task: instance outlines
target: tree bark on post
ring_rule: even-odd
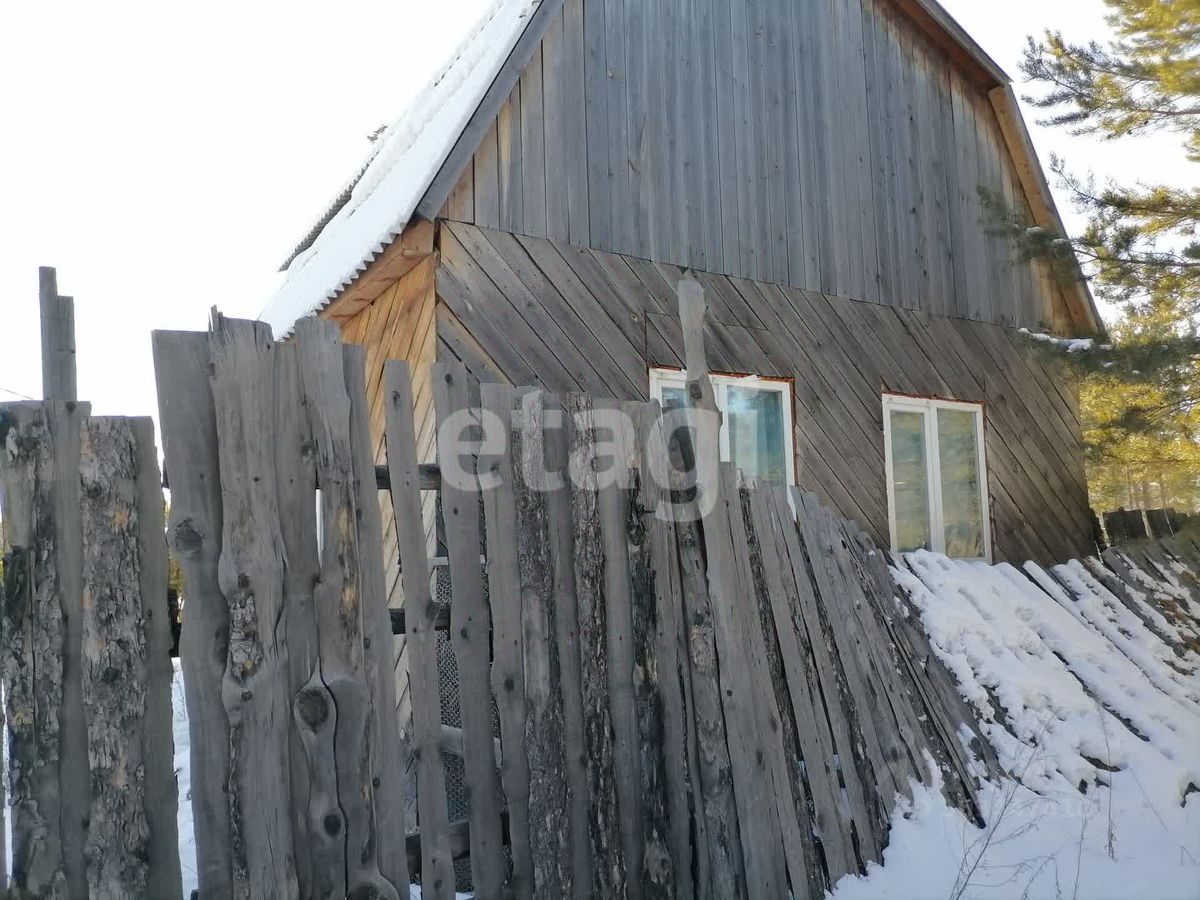
[[[71,677],[78,679],[79,641],[79,595],[78,427],[88,414],[87,404],[19,403],[0,406],[0,487],[5,525],[5,648],[4,671],[11,739],[10,753],[13,817],[13,886],[38,896],[85,897],[83,846],[88,804],[87,771],[78,761],[86,757],[86,737],[79,683],[69,684]]]
[[[161,505],[156,463],[148,467],[133,422],[124,418],[94,418],[85,423],[81,463],[83,556],[82,689],[85,700],[91,792],[88,836],[85,851],[90,896],[173,896],[181,893],[176,830],[169,694],[170,671],[167,642],[159,627],[166,615],[166,570]],[[151,431],[146,420],[137,429],[143,442]]]

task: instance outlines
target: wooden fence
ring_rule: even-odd
[[[1181,532],[1195,517],[1191,514],[1170,508],[1140,509],[1128,510],[1122,509],[1108,512],[1103,515],[1104,526],[1109,542],[1116,545],[1139,540],[1172,538]]]
[[[332,323],[304,320],[291,343],[275,344],[265,325],[216,317],[209,333],[157,333],[154,342],[166,467],[171,489],[170,539],[179,554],[188,591],[181,651],[192,734],[192,791],[201,896],[402,896],[412,879],[432,898],[454,895],[456,859],[469,857],[469,885],[478,897],[647,896],[818,897],[839,877],[881,857],[892,807],[937,764],[949,798],[978,820],[972,764],[958,734],[974,722],[914,623],[897,617],[885,559],[858,530],[805,497],[771,485],[743,486],[724,465],[689,492],[659,485],[682,451],[662,433],[659,407],[483,384],[473,409],[465,369],[440,365],[432,378],[438,421],[465,425],[466,452],[440,439],[438,467],[422,466],[416,454],[410,375],[403,362],[383,367],[387,462],[378,472],[371,457],[362,348],[342,345]],[[449,822],[436,636],[448,628],[457,670],[461,729],[450,742],[464,759],[468,819]],[[452,595],[448,611],[433,601],[421,490],[437,489]],[[405,598],[403,613],[385,608],[379,490],[390,490]],[[406,634],[413,720],[401,742],[392,669],[394,629]],[[415,772],[417,835],[404,833],[408,758]],[[474,442],[485,423],[500,423],[501,441]],[[701,461],[713,444],[700,428],[690,446]],[[987,742],[977,738],[972,751],[994,767]],[[695,390],[711,399],[707,375]]]
[[[438,365],[432,380],[441,435],[436,466],[417,459],[410,372],[398,361],[383,366],[386,465],[372,459],[363,349],[342,344],[332,323],[305,320],[291,343],[277,344],[264,324],[215,316],[208,333],[156,333],[154,350],[171,506],[168,535],[184,569],[186,601],[181,653],[191,731],[191,791],[201,897],[404,897],[414,881],[428,898],[452,897],[457,885],[484,897],[820,897],[839,878],[883,857],[892,809],[937,767],[946,799],[979,822],[975,774],[999,771],[993,751],[911,611],[898,599],[886,559],[856,527],[822,508],[813,496],[769,484],[744,484],[718,459],[712,389],[706,374],[689,381],[690,432],[672,432],[658,406],[492,385],[473,386],[457,365]],[[180,896],[171,744],[164,521],[150,422],[92,418],[69,394],[45,402],[0,405],[0,463],[5,529],[4,667],[13,783],[14,886],[19,896]],[[1088,562],[1108,588],[1182,653],[1196,649],[1200,546],[1179,538]],[[436,491],[453,601],[434,602],[421,492]],[[406,606],[386,609],[381,508],[394,516]],[[461,729],[446,728],[438,682],[438,632],[450,633]],[[467,819],[450,822],[445,750],[464,759]],[[394,635],[405,637],[413,721],[397,721]],[[684,290],[689,372],[703,373],[698,295]]]
[[[1193,529],[1173,537],[1152,541],[1142,541],[1123,548],[1108,548],[1099,558],[1085,561],[1085,565],[1119,601],[1180,656],[1189,653],[1200,654],[1200,537]]]

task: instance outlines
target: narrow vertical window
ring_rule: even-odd
[[[943,553],[956,558],[990,559],[990,543],[987,486],[983,446],[983,410],[978,404],[884,395],[886,465],[892,549],[902,552],[925,549]]]

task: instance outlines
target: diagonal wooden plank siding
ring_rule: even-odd
[[[1091,532],[1075,391],[1063,375],[1029,354],[1015,330],[750,280],[697,272],[711,309],[705,337],[709,363],[714,371],[791,378],[794,385],[794,422],[799,484],[845,515],[854,519],[880,544],[888,543],[888,526],[881,393],[895,392],[985,403],[988,475],[996,559],[1058,561],[1088,552]],[[439,237],[437,353],[461,360],[476,379],[540,385],[557,392],[587,390],[625,399],[645,399],[650,366],[682,366],[683,346],[673,287],[684,273],[675,266],[455,223],[443,223]]]
[[[1033,220],[988,94],[889,1],[871,0],[565,0],[440,212],[447,219],[897,307],[1008,325],[1066,328],[1059,288],[1033,263],[1015,261],[1007,238],[988,233],[981,187]]]

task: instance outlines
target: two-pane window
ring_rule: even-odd
[[[958,558],[990,559],[990,534],[983,436],[983,409],[978,404],[885,395],[883,401],[891,537],[893,549],[904,553],[923,548]]]
[[[795,484],[795,469],[793,445],[791,383],[786,381],[747,377],[711,375],[718,408],[723,414],[720,435],[720,458],[732,464],[750,478]],[[686,373],[671,369],[650,369],[650,395],[668,409],[686,405]]]

